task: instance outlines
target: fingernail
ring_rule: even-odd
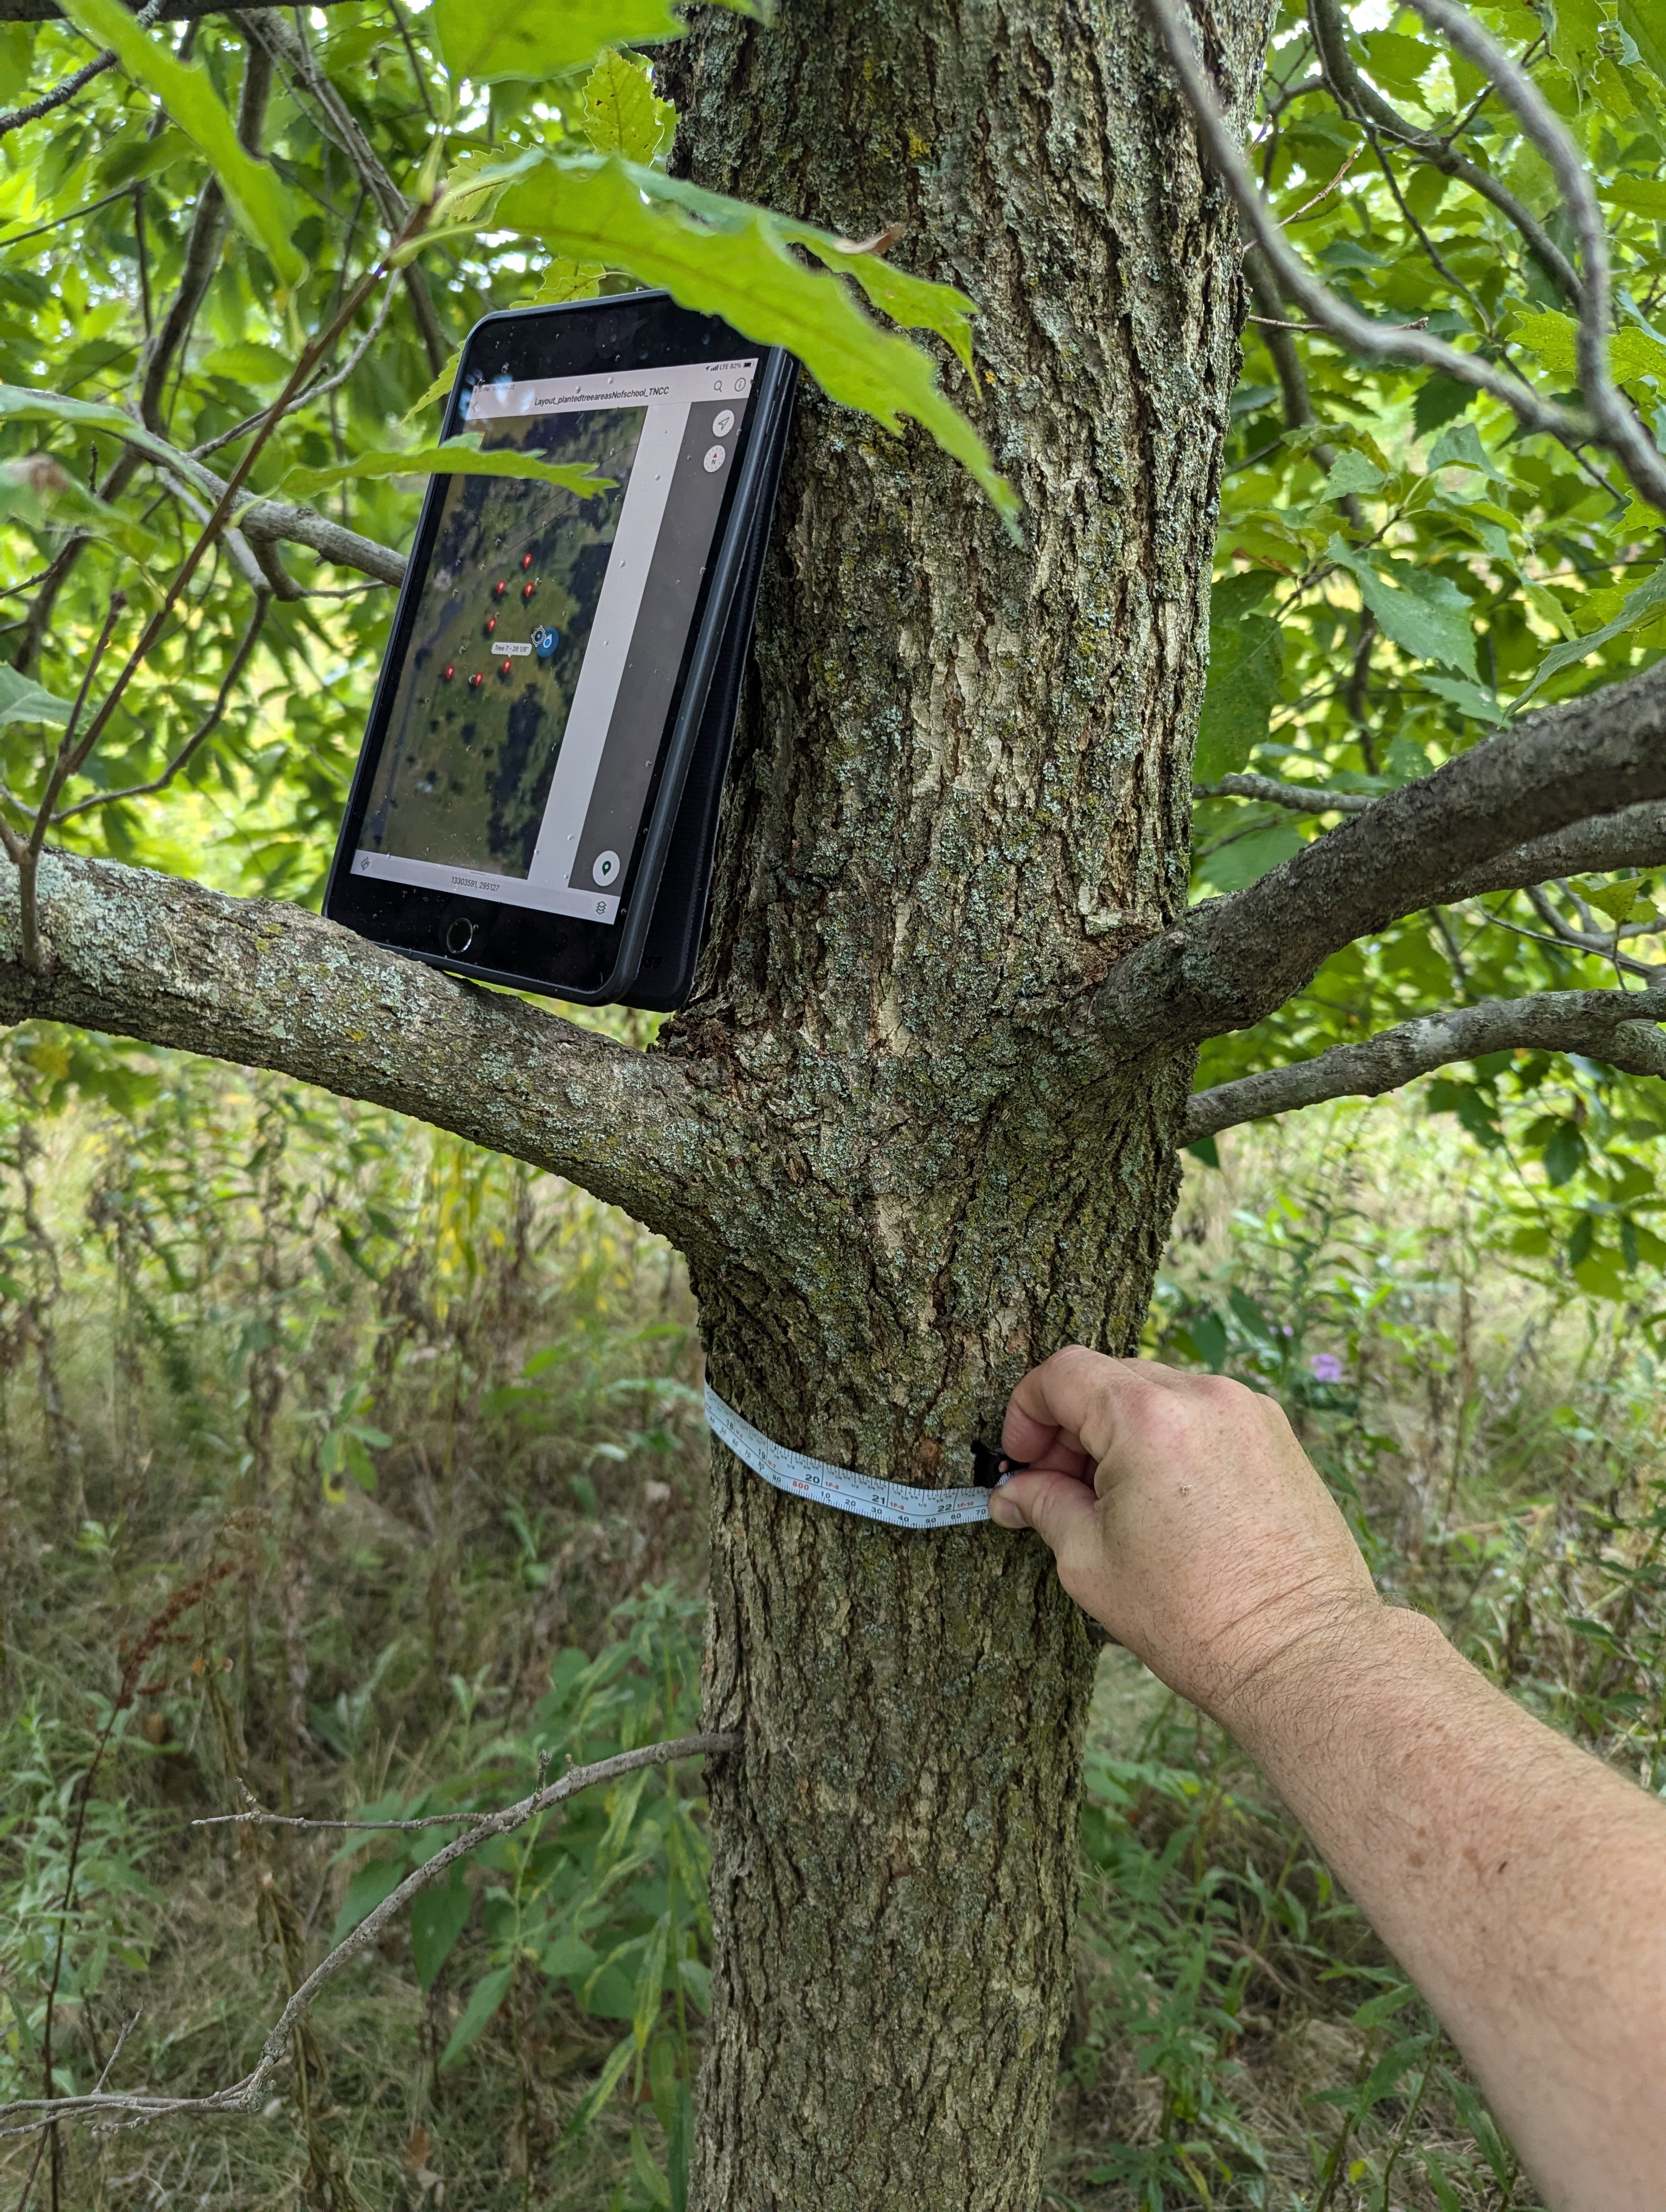
[[[1010,1469],[999,1476],[992,1488],[998,1490],[1012,1481],[1014,1478],[1013,1472]]]

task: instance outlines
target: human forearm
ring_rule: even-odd
[[[1068,1348],[1025,1378],[1009,1406],[1002,1446],[1029,1467],[992,1495],[994,1518],[1036,1529],[1055,1552],[1063,1587],[1170,1686],[1224,1722],[1259,1759],[1469,2059],[1555,2212],[1663,2212],[1666,2186],[1666,1808],[1576,1749],[1493,1688],[1422,1617],[1383,1606],[1345,1522],[1274,1405],[1237,1385]]]
[[[1660,2212],[1666,2185],[1666,1808],[1566,1742],[1492,1686],[1420,1615],[1384,1607],[1366,1628],[1356,1620],[1249,1688],[1220,1715],[1272,1778],[1326,1859],[1444,2021],[1556,2212]]]

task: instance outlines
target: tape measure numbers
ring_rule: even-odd
[[[989,1487],[982,1485],[935,1490],[891,1482],[841,1468],[773,1443],[721,1400],[707,1382],[704,1395],[706,1416],[712,1432],[751,1469],[779,1491],[901,1528],[927,1530],[988,1522]],[[1020,1471],[980,1447],[976,1460],[1004,1471]]]

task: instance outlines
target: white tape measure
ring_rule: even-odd
[[[706,1383],[705,1412],[711,1431],[750,1468],[778,1490],[869,1519],[906,1528],[926,1530],[988,1522],[990,1490],[982,1486],[927,1489],[888,1481],[838,1468],[773,1443],[727,1406]]]

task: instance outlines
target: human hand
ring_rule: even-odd
[[[1002,1432],[1003,1451],[1030,1467],[991,1493],[990,1516],[1004,1528],[1032,1527],[1054,1552],[1062,1588],[1173,1689],[1241,1733],[1255,1705],[1292,1666],[1362,1631],[1381,1607],[1365,1564],[1341,1515],[1274,1401],[1227,1379],[1107,1357],[1075,1346],[1061,1351],[1025,1376],[1012,1395]]]

